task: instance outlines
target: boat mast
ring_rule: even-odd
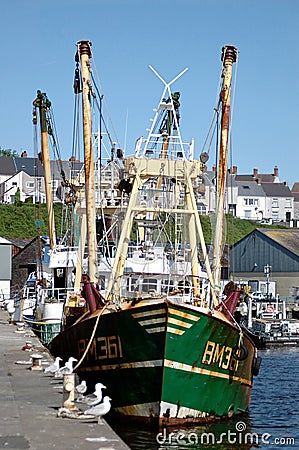
[[[87,40],[82,40],[77,43],[78,48],[78,52],[76,56],[80,58],[82,78],[82,91],[83,113],[84,152],[85,172],[86,213],[87,217],[87,233],[89,270],[88,270],[90,282],[96,283],[97,261],[96,236],[95,196],[94,189],[94,164],[92,142],[92,124],[90,98],[91,93],[90,74],[91,69],[90,64],[90,58],[92,57],[91,48],[91,42]]]
[[[229,138],[230,110],[231,89],[232,77],[232,68],[233,64],[237,59],[238,49],[233,46],[226,46],[222,48],[223,74],[223,82],[220,97],[222,107],[221,124],[221,130],[219,156],[218,173],[217,198],[216,225],[214,241],[214,246],[213,263],[215,286],[216,291],[220,292],[221,262],[224,228],[224,213],[225,187],[227,171],[228,148]]]
[[[37,97],[32,104],[39,109],[40,124],[41,134],[41,142],[42,160],[44,171],[45,188],[48,219],[48,224],[50,247],[51,249],[55,249],[56,245],[56,236],[54,214],[53,204],[52,189],[52,183],[50,165],[50,161],[48,141],[47,115],[47,111],[50,107],[51,103],[48,99],[45,93],[42,93],[39,89],[37,92]]]

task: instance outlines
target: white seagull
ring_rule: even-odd
[[[85,396],[83,395],[79,397],[76,401],[78,402],[87,404],[89,406],[93,406],[97,405],[101,402],[102,398],[102,389],[106,389],[106,386],[101,383],[97,383],[95,386],[95,390],[93,394],[90,394]]]
[[[62,358],[58,357],[57,356],[54,362],[54,363],[46,367],[44,370],[45,373],[50,373],[54,374],[55,373],[59,370],[60,366],[60,361],[62,361]]]
[[[61,367],[55,374],[56,377],[60,377],[64,375],[68,375],[73,373],[73,362],[78,361],[76,358],[72,357],[70,357],[66,363],[65,366]]]
[[[96,405],[86,410],[85,410],[84,414],[87,415],[92,415],[99,418],[97,419],[100,420],[100,418],[109,412],[111,408],[111,398],[107,396],[105,396],[102,403]]]
[[[87,385],[85,380],[81,380],[83,381],[75,387],[76,392],[80,394],[84,394],[87,390]]]

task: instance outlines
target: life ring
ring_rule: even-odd
[[[238,344],[240,345],[236,345],[232,350],[232,354],[235,359],[239,361],[244,361],[248,356],[248,350],[246,346],[242,344]]]
[[[270,313],[274,313],[275,310],[273,305],[267,305],[266,310],[266,312]]]

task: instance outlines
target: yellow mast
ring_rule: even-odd
[[[228,150],[229,136],[230,110],[232,71],[233,64],[237,59],[238,49],[233,46],[225,46],[222,50],[223,72],[223,83],[220,98],[222,106],[221,127],[218,173],[217,198],[216,225],[214,243],[213,266],[214,271],[215,287],[216,291],[220,291],[221,263],[222,248],[223,242],[224,214],[225,188],[227,169]]]
[[[50,161],[48,141],[48,132],[46,114],[48,108],[50,108],[51,104],[46,95],[46,94],[38,90],[37,93],[37,97],[32,104],[39,109],[40,124],[41,132],[41,142],[42,160],[44,171],[45,188],[48,219],[48,223],[50,246],[51,249],[55,249],[56,245],[56,236],[54,216],[53,202],[52,189],[52,183],[50,165]]]
[[[88,245],[89,267],[89,276],[91,284],[96,282],[97,262],[96,228],[95,223],[96,218],[95,209],[94,178],[94,164],[92,142],[92,124],[90,100],[91,91],[90,86],[90,58],[92,57],[91,50],[91,42],[87,40],[82,40],[77,43],[78,49],[78,55],[80,59],[82,78],[82,90],[83,112],[84,147],[85,175],[86,208],[87,222],[87,237]]]

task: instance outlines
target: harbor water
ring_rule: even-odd
[[[254,385],[252,390],[250,414],[222,422],[202,426],[183,428],[166,432],[156,435],[151,430],[125,426],[114,429],[132,450],[159,450],[168,450],[207,449],[220,450],[260,448],[265,449],[299,449],[299,391],[298,387],[299,361],[299,348],[277,348],[273,349],[260,350],[259,354],[262,358],[262,363],[259,374],[254,380]]]

